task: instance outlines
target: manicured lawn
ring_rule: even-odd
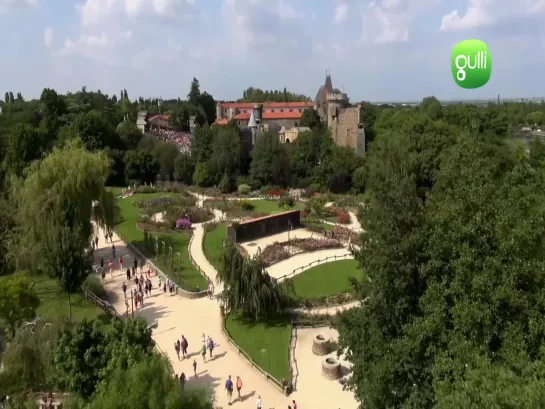
[[[280,208],[277,201],[271,200],[252,200],[248,202],[255,206],[254,211],[259,213],[263,213],[274,214],[292,210],[304,210],[304,204],[299,202],[295,202],[295,205],[291,208],[285,209],[287,208]]]
[[[109,191],[113,192],[116,197],[121,195],[125,187],[106,187],[106,190]]]
[[[153,261],[157,263],[158,267],[170,276],[176,281],[181,279],[185,283],[183,287],[190,290],[196,290],[197,287],[202,290],[206,288],[206,280],[203,276],[191,262],[189,256],[188,247],[190,234],[182,232],[178,233],[152,233],[154,237],[157,237],[166,243],[167,248],[172,246],[174,254],[177,252],[181,254],[181,263],[175,272],[170,270],[160,258],[153,258]],[[174,193],[153,193],[149,194],[136,194],[127,198],[118,201],[119,207],[124,220],[116,226],[119,233],[132,244],[143,250],[144,232],[137,229],[136,225],[140,220],[141,209],[134,204],[139,201],[149,200],[161,197],[174,197],[179,194]]]
[[[34,288],[41,301],[41,303],[37,310],[37,315],[49,321],[58,321],[68,319],[69,315],[69,311],[68,296],[61,289],[57,281],[44,276],[27,275],[28,279],[35,283]],[[105,312],[90,301],[86,299],[83,294],[78,293],[70,295],[70,302],[73,321],[81,321],[84,319],[98,319],[104,322],[109,322],[110,318]],[[7,279],[12,276],[1,276],[0,280]]]
[[[276,323],[253,323],[236,316],[229,315],[226,320],[226,329],[230,336],[241,349],[248,354],[251,359],[263,369],[280,381],[283,379],[290,381],[289,351],[289,345],[291,334],[291,324],[287,321],[283,321]]]
[[[223,254],[223,240],[225,239],[226,235],[227,224],[223,223],[217,225],[215,229],[210,231],[205,232],[203,245],[204,253],[208,260],[214,267],[218,271],[223,268],[222,256]]]
[[[314,231],[318,228],[321,232],[326,231],[330,231],[334,229],[335,225],[330,224],[321,222],[322,221],[305,221],[303,218],[302,223],[309,227],[311,227]]]
[[[327,297],[346,292],[351,290],[349,279],[351,277],[361,279],[363,275],[363,271],[358,268],[358,261],[351,259],[347,260],[341,260],[328,262],[311,268],[297,275],[292,279],[294,290],[293,296],[297,299],[315,299],[323,297]]]

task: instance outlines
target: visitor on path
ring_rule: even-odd
[[[138,299],[137,295],[136,290],[135,290],[131,292],[133,300],[134,300],[135,309],[138,309]]]
[[[175,350],[178,360],[179,362],[180,360],[180,351],[181,345],[179,340],[177,340],[174,345]]]
[[[241,378],[238,376],[237,375],[236,386],[238,396],[238,400],[242,403],[241,390],[243,386]]]
[[[228,401],[228,405],[232,405],[232,399],[233,387],[233,383],[231,379],[231,375],[230,374],[227,380],[226,379],[225,388],[227,393]]]
[[[182,372],[179,379],[180,379],[180,383],[182,391],[184,390],[185,386],[186,376],[184,372]]]
[[[103,268],[104,268],[104,260],[102,256],[100,259],[100,267]]]
[[[126,293],[127,287],[125,282],[124,281],[122,285],[122,289],[124,296],[125,300],[126,298]]]
[[[105,242],[106,243],[108,243],[108,234],[106,233],[104,234]]]
[[[98,251],[98,245],[99,239],[97,235],[95,238],[95,246]]]
[[[124,262],[122,256],[119,257],[119,261],[120,271],[122,271],[123,270],[123,266]]]
[[[139,284],[139,279],[136,275],[135,278],[135,284],[137,288]]]
[[[112,244],[112,253],[113,259],[116,259],[116,248],[114,244]]]
[[[213,356],[214,342],[209,336],[208,344],[209,354],[210,358],[214,357]]]
[[[130,269],[127,269],[126,272],[127,281],[129,281],[130,283],[131,278],[131,274]]]
[[[262,402],[261,397],[259,394],[256,404],[256,409],[262,409]]]
[[[167,286],[167,282],[166,280],[163,284],[163,292],[166,297]]]
[[[139,302],[142,308],[144,305],[144,299],[143,292],[141,291],[139,291],[139,300],[140,298]]]
[[[141,258],[139,263],[140,269],[140,273],[142,273],[144,268],[144,260],[142,259]]]
[[[194,376],[197,377],[197,363],[196,359],[194,359],[193,366],[194,372]]]
[[[113,243],[113,232],[111,231],[108,233],[110,241],[111,242]]]
[[[102,280],[103,282],[105,279],[106,274],[104,268],[102,267],[100,267],[100,272]]]
[[[201,348],[201,353],[203,361],[204,362],[206,362],[206,346],[204,343]]]
[[[133,264],[134,273],[136,274],[138,265],[138,262],[136,257],[134,257]]]
[[[182,354],[184,358],[188,358],[188,342],[184,335],[182,335],[181,346]]]
[[[113,263],[110,259],[110,262],[108,263],[109,273],[110,271],[110,276],[114,275],[113,274]]]
[[[292,400],[293,408],[293,409],[297,409],[297,404],[295,400]]]
[[[204,333],[202,335],[202,343],[205,344],[206,344],[206,341],[207,339]]]

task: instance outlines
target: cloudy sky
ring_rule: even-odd
[[[434,95],[442,99],[494,98],[498,93],[503,97],[545,97],[545,0],[168,0],[0,0],[0,35],[3,40],[0,68],[0,91],[22,92],[26,98],[38,96],[42,88],[51,87],[63,91],[80,89],[83,85],[109,93],[119,93],[120,88],[126,88],[130,96],[186,97],[192,77],[199,78],[202,90],[207,90],[217,99],[237,99],[248,85],[272,90],[284,88],[313,97],[324,79],[326,69],[331,70],[334,86],[345,90],[353,100],[389,101],[418,100],[427,95]],[[469,37],[486,41],[492,54],[493,72],[488,85],[476,90],[464,90],[455,85],[450,72],[450,55],[454,44]]]

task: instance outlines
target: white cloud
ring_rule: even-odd
[[[54,39],[54,29],[51,27],[49,27],[44,30],[44,43],[47,48],[49,48],[53,45]]]
[[[30,7],[34,7],[38,6],[38,0],[0,0],[0,14],[6,14],[13,11]]]
[[[335,14],[334,21],[337,23],[341,23],[345,21],[348,17],[349,7],[346,3],[340,2],[336,5],[335,10]]]
[[[380,44],[409,41],[410,33],[414,21],[440,2],[437,0],[421,0],[417,1],[407,0],[378,0],[369,2],[363,11],[362,18],[362,41],[371,42]]]
[[[108,64],[117,65],[124,63],[123,58],[116,52],[119,46],[129,44],[134,34],[130,31],[125,31],[115,34],[108,34],[103,32],[99,35],[93,35],[83,34],[78,38],[74,40],[66,39],[63,47],[58,54],[61,55],[71,55],[78,54],[88,58],[99,60]]]
[[[180,17],[186,17],[192,15],[195,11],[195,0],[86,0],[85,3],[76,5],[76,8],[80,16],[82,26],[87,27],[104,24],[106,19],[114,18],[118,16],[134,18],[138,18],[143,17],[148,18],[154,16],[164,18],[174,19]]]
[[[545,12],[545,0],[521,0],[514,2],[503,0],[468,0],[467,10],[463,14],[458,10],[454,10],[443,16],[441,24],[440,31],[454,31],[479,28],[489,26],[519,17]]]

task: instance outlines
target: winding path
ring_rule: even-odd
[[[248,362],[226,339],[221,329],[221,317],[217,301],[206,298],[189,299],[176,295],[165,295],[158,289],[159,277],[152,277],[154,288],[152,296],[144,299],[144,307],[134,310],[134,316],[140,316],[157,325],[152,335],[157,345],[172,361],[174,371],[178,374],[184,372],[188,377],[187,388],[207,388],[213,394],[212,399],[217,407],[227,407],[227,398],[224,388],[225,381],[230,374],[234,378],[239,375],[244,381],[243,402],[234,401],[233,406],[244,408],[255,408],[258,395],[262,398],[264,408],[279,408],[286,407],[295,399],[301,408],[315,408],[340,407],[344,409],[358,408],[352,393],[339,393],[339,383],[331,382],[324,384],[319,367],[312,369],[315,363],[305,370],[305,382],[300,384],[296,391],[287,397],[276,388],[251,366]],[[122,286],[126,279],[125,273],[117,269],[111,277],[108,273],[104,285],[112,305],[119,314],[132,314],[131,306],[127,309],[122,290]],[[217,272],[204,255],[202,244],[204,228],[198,223],[194,229],[194,236],[189,249],[195,262],[211,279],[216,280]],[[214,351],[215,357],[204,362],[199,355],[203,334],[211,336],[217,345]],[[121,239],[114,233],[114,243],[116,247],[116,257],[123,256],[126,267],[131,266],[135,256]],[[190,358],[185,360],[177,360],[173,343],[183,335],[188,339]],[[104,235],[99,233],[99,245],[95,255],[95,263],[102,257],[107,261],[112,257],[111,244],[104,241]],[[323,251],[301,254],[301,263],[292,268],[285,265],[284,270],[288,272],[299,266],[324,257]],[[329,385],[330,393],[316,393],[316,389],[302,385]],[[319,313],[335,313],[339,307],[319,309]],[[195,359],[198,363],[197,376],[193,376],[192,364]],[[199,195],[197,205],[202,206],[207,197]],[[215,211],[215,220],[223,220],[223,214],[219,211]],[[350,308],[359,304],[355,302],[340,308]],[[221,286],[216,284],[215,294],[221,292]],[[127,283],[129,290],[134,288],[134,282]],[[347,249],[336,249],[345,253]]]

